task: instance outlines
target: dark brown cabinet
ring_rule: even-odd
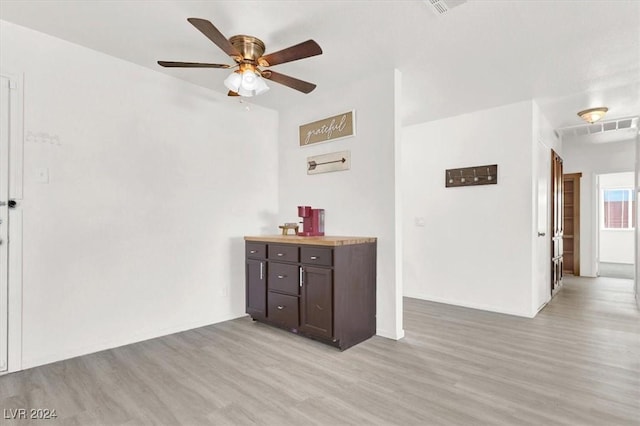
[[[353,237],[313,237],[273,236],[269,237],[246,237],[246,312],[255,320],[266,323],[345,349],[374,335],[376,331],[376,239]]]
[[[246,288],[246,312],[255,319],[262,319],[266,318],[267,312],[267,283],[266,276],[265,245],[253,244],[246,244],[246,260],[245,264]]]

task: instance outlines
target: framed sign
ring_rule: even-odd
[[[346,151],[336,152],[317,156],[307,157],[307,175],[339,171],[350,169],[350,151]]]
[[[299,126],[299,140],[300,146],[306,146],[317,143],[332,141],[354,136],[355,134],[355,110],[354,110],[310,123]]]

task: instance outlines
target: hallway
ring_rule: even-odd
[[[633,293],[633,279],[602,277],[594,278],[569,276],[563,277],[564,285],[562,290],[537,317],[542,318],[548,315],[553,317],[560,316],[566,319],[579,320],[593,320],[589,324],[595,328],[622,331],[630,327],[628,331],[633,332],[638,332],[640,317]]]

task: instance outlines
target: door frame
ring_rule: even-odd
[[[636,259],[635,276],[633,282],[633,288],[636,298],[636,305],[640,310],[640,298],[638,295],[638,289],[640,282],[640,261],[638,258],[640,254],[640,130],[636,136],[636,142],[634,146],[636,151],[635,180],[634,178],[636,195],[635,199],[636,215],[636,219],[635,246],[634,244]]]
[[[8,280],[8,367],[6,371],[0,373],[1,375],[22,370],[22,336],[23,292],[23,254],[22,239],[23,219],[21,207],[9,210]],[[23,200],[24,166],[24,75],[0,68],[0,75],[10,81],[9,156],[9,198],[18,201],[19,206]]]

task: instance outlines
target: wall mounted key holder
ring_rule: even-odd
[[[492,165],[489,165],[452,169],[445,170],[445,186],[449,187],[474,186],[492,184],[497,184],[498,179],[497,170],[498,166],[496,164]]]

